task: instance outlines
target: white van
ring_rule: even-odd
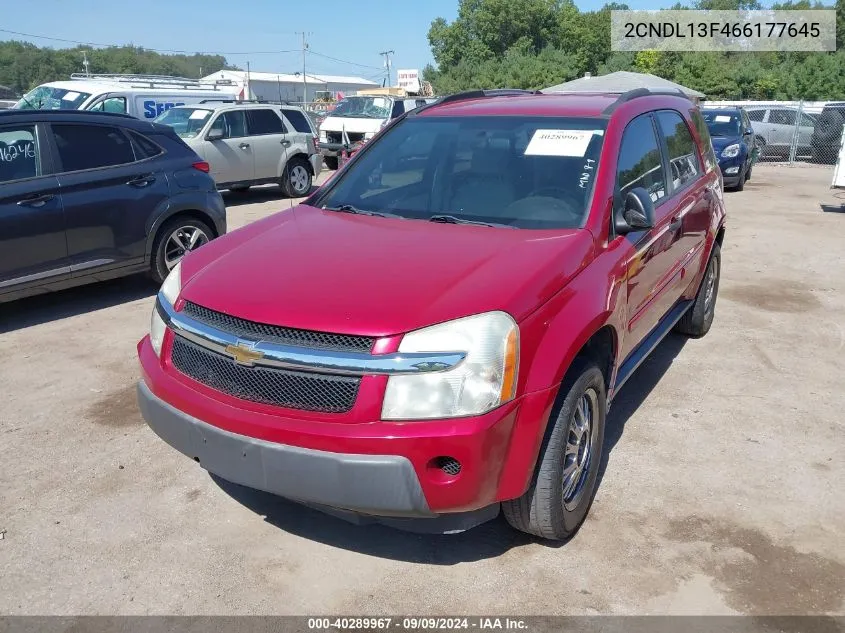
[[[344,132],[350,144],[370,139],[391,120],[409,111],[438,99],[427,97],[405,97],[373,95],[356,95],[343,98],[321,123],[319,131],[319,147],[327,166],[332,169],[336,169],[338,165],[338,157],[344,146]]]
[[[215,83],[203,82],[194,79],[145,75],[85,75],[73,74],[70,81],[59,81],[42,84],[23,96],[13,107],[19,109],[49,109],[88,110],[127,113],[137,118],[151,121],[163,112],[175,106],[198,103],[204,100],[235,98],[240,88],[232,82],[223,80]]]

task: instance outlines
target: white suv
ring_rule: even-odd
[[[314,179],[322,170],[322,158],[317,148],[317,135],[306,113],[300,107],[278,104],[223,101],[205,101],[199,104],[172,107],[154,121],[172,127],[182,139],[208,163],[218,188],[244,192],[252,185],[278,183],[289,197],[301,197],[307,195]]]

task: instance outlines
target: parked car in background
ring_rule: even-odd
[[[706,126],[695,104],[678,94],[654,94],[642,89],[621,95],[537,94],[520,91],[480,91],[454,95],[406,114],[362,148],[337,175],[302,204],[241,229],[188,256],[163,284],[152,313],[151,332],[137,345],[143,378],[138,387],[140,409],[149,426],[165,441],[221,478],[341,513],[380,521],[430,531],[462,531],[496,516],[500,509],[514,528],[549,539],[569,539],[584,521],[597,488],[607,408],[640,364],[672,329],[693,337],[705,336],[714,320],[725,219],[721,182]],[[256,276],[261,269],[283,273]]]
[[[213,98],[233,98],[237,87],[230,82],[224,81],[210,83],[188,78],[168,77],[149,75],[105,74],[89,75],[73,74],[69,81],[58,81],[40,85],[25,95],[13,107],[17,109],[30,110],[86,110],[129,114],[136,118],[151,121],[168,109],[176,106],[194,103]]]
[[[33,111],[7,110],[0,112],[0,302],[95,281],[147,271],[160,283],[188,251],[198,248],[226,232],[226,213],[223,201],[208,173],[208,164],[183,143],[171,128],[141,121],[127,115],[65,111]]]
[[[436,98],[357,95],[344,97],[321,122],[319,128],[319,147],[328,168],[335,170],[338,166],[338,158],[346,143],[353,144],[370,139],[391,120],[418,107],[434,102]]]
[[[825,105],[817,120],[811,139],[811,150],[813,161],[828,164],[834,164],[837,160],[841,143],[843,128],[845,124],[845,102],[833,102]]]
[[[322,170],[322,158],[316,146],[317,136],[308,116],[301,107],[278,104],[209,100],[196,105],[175,107],[163,113],[155,122],[171,127],[193,149],[208,162],[218,188],[239,192],[247,191],[250,186],[271,183],[279,184],[287,196],[296,197],[307,195],[315,178]]]
[[[723,187],[743,191],[745,182],[750,179],[757,151],[755,135],[747,114],[743,108],[703,108],[701,113],[707,126],[723,178]]]
[[[754,133],[764,141],[761,151],[761,157],[771,157],[788,158],[797,129],[797,135],[796,156],[802,156],[810,155],[811,140],[816,122],[816,118],[807,113],[798,111],[797,109],[779,106],[749,106],[744,108],[748,114]]]

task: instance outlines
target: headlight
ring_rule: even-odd
[[[405,335],[400,343],[399,352],[423,352],[460,351],[466,353],[466,358],[456,367],[447,371],[395,376],[389,376],[382,411],[382,418],[388,420],[411,420],[481,415],[514,398],[516,390],[519,353],[518,326],[511,316],[503,312],[491,312],[459,319],[415,331]]]
[[[730,158],[735,157],[739,154],[740,150],[740,144],[733,144],[726,147],[722,152],[721,156],[724,158]]]
[[[159,294],[163,296],[171,305],[175,303],[181,291],[181,260],[170,272],[160,288]],[[160,356],[161,350],[166,329],[166,325],[154,305],[151,316],[150,337],[152,346],[157,356]]]

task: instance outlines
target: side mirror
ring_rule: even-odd
[[[653,227],[655,222],[655,215],[654,204],[648,192],[643,187],[637,187],[628,192],[621,210],[616,213],[614,224],[617,234],[626,234],[630,232],[649,229]]]
[[[210,141],[214,141],[219,140],[224,138],[224,130],[217,128],[213,128],[206,134],[206,140]]]

